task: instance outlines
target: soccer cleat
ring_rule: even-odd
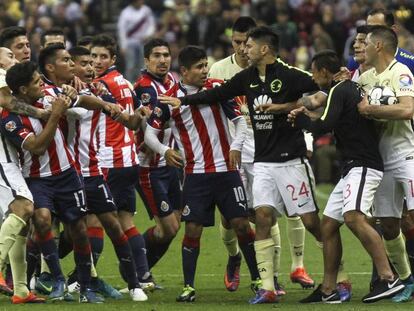
[[[258,278],[257,280],[252,280],[250,286],[250,288],[253,292],[255,295],[262,287],[262,280]]]
[[[86,289],[85,291],[80,292],[79,297],[79,302],[82,303],[88,303],[99,304],[104,302],[105,301],[103,297],[100,297],[97,293],[90,289]]]
[[[225,286],[228,291],[235,291],[238,289],[240,282],[240,272],[241,258],[241,254],[239,253],[235,256],[229,256],[224,277],[224,282]]]
[[[55,282],[52,288],[52,290],[48,297],[50,300],[55,301],[61,301],[65,299],[65,282],[64,280],[60,280]]]
[[[69,293],[79,293],[80,289],[80,284],[76,281],[74,282],[69,284],[69,282],[67,288]]]
[[[176,301],[179,302],[194,302],[196,297],[195,294],[195,289],[188,285],[186,285],[183,289],[182,293],[176,298]]]
[[[404,290],[404,285],[399,278],[396,278],[392,281],[382,280],[378,280],[374,282],[372,291],[362,298],[363,303],[372,303],[380,300],[383,299],[392,297],[400,292]]]
[[[13,291],[7,284],[4,278],[2,273],[0,271],[0,293],[4,294],[8,296],[12,296],[13,295]]]
[[[153,292],[155,289],[155,283],[151,281],[149,282],[139,282],[140,286],[145,293]]]
[[[414,292],[414,284],[407,284],[404,289],[403,291],[396,295],[391,299],[394,302],[399,303],[408,302],[412,300],[412,296]]]
[[[134,288],[129,290],[130,297],[131,297],[133,301],[146,301],[148,300],[148,296],[145,293],[141,288]]]
[[[278,281],[278,279],[275,275],[274,277],[274,283],[275,291],[277,296],[281,296],[286,295],[286,292]]]
[[[319,303],[337,304],[341,303],[341,299],[337,290],[334,291],[330,294],[326,294],[321,291],[321,289],[322,285],[320,284],[309,296],[299,301],[301,303]]]
[[[348,281],[344,281],[342,282],[338,282],[337,285],[337,290],[341,299],[341,302],[348,302],[351,300],[352,292],[352,286],[350,282]]]
[[[17,304],[34,303],[45,303],[46,301],[44,298],[38,297],[33,293],[31,292],[30,291],[26,297],[22,297],[15,295],[12,296],[11,300],[12,304]]]
[[[52,292],[54,285],[53,279],[51,274],[47,272],[42,272],[38,278],[36,282],[35,289],[37,292],[45,295],[49,295]]]
[[[290,275],[290,278],[293,284],[294,283],[299,283],[302,287],[303,288],[313,288],[315,284],[314,280],[311,279],[307,273],[304,267],[298,267],[300,268],[296,268]]]
[[[256,304],[273,303],[277,303],[278,301],[278,297],[274,291],[262,289],[260,289],[256,292],[256,296],[249,300],[249,303],[252,304]]]
[[[100,278],[94,278],[93,283],[93,288],[102,295],[107,298],[117,299],[121,299],[122,298],[122,294],[116,289],[106,282]]]

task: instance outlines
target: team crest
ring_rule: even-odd
[[[182,212],[182,216],[188,216],[190,213],[190,209],[188,205],[185,205],[185,206]]]
[[[167,212],[169,208],[169,204],[167,202],[163,201],[162,200],[161,205],[160,207],[163,212]]]
[[[399,78],[399,83],[401,88],[408,87],[412,86],[413,82],[412,79],[409,74],[401,74]]]
[[[16,128],[16,123],[14,121],[10,121],[5,124],[5,129],[10,132],[13,132]]]
[[[272,81],[270,85],[270,88],[273,93],[275,93],[279,92],[282,86],[282,84],[281,80],[277,79],[276,79]]]
[[[143,93],[141,96],[141,100],[143,104],[147,104],[149,103],[151,99],[151,95],[148,93]]]
[[[161,117],[162,113],[162,111],[159,107],[155,107],[153,111],[154,113],[157,117]]]

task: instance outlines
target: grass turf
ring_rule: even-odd
[[[238,291],[230,293],[225,290],[223,283],[223,274],[227,260],[227,255],[216,227],[205,229],[203,234],[195,284],[197,298],[195,303],[189,304],[180,304],[175,302],[175,298],[182,290],[181,243],[183,232],[182,228],[166,255],[152,271],[156,279],[166,289],[149,294],[149,302],[133,303],[128,296],[121,300],[113,300],[107,299],[105,304],[97,305],[70,303],[50,303],[39,305],[32,305],[12,306],[5,295],[0,297],[0,311],[16,308],[20,311],[31,310],[57,310],[61,311],[84,310],[118,310],[129,310],[134,309],[154,311],[189,310],[264,310],[323,310],[376,310],[407,310],[412,307],[411,303],[401,304],[394,304],[387,300],[370,305],[362,304],[361,299],[368,291],[368,286],[370,278],[371,262],[359,242],[350,233],[348,229],[342,228],[345,266],[351,277],[353,288],[353,297],[350,303],[335,306],[318,304],[310,305],[299,304],[297,301],[309,294],[311,290],[303,290],[296,284],[292,284],[289,279],[290,263],[290,257],[284,219],[280,219],[280,223],[282,239],[282,259],[280,280],[287,292],[281,303],[270,305],[260,305],[250,306],[247,302],[252,295],[249,286],[250,282],[246,265],[242,263],[241,274],[241,283]],[[98,272],[102,278],[114,286],[120,288],[126,285],[119,277],[117,260],[109,240],[106,238],[104,251],[99,261]],[[317,284],[321,282],[323,269],[322,255],[309,233],[306,234],[305,263],[308,272],[315,280]],[[139,229],[143,232],[154,223],[149,221],[147,215],[139,201],[136,222]],[[317,189],[317,196],[321,209],[323,209],[332,187],[328,185],[319,185]],[[69,272],[74,263],[71,255],[62,262],[65,273]]]

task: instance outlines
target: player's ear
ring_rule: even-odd
[[[28,88],[25,86],[20,86],[19,89],[19,93],[23,95],[26,95],[28,91]]]
[[[45,67],[46,71],[53,72],[55,71],[55,66],[53,64],[49,63],[45,65]]]
[[[116,55],[113,55],[111,61],[112,61],[112,65],[116,63],[117,57]]]

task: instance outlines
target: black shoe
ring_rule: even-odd
[[[339,294],[336,290],[334,291],[330,294],[326,294],[321,291],[321,285],[322,287],[321,283],[309,296],[299,301],[301,303],[317,303],[319,302],[331,304],[336,304],[341,303],[341,300]]]
[[[363,297],[362,301],[365,303],[372,303],[381,300],[381,299],[390,298],[400,292],[404,289],[404,285],[399,278],[397,278],[392,281],[382,280],[377,280],[373,285],[373,287],[371,291],[367,295]]]

